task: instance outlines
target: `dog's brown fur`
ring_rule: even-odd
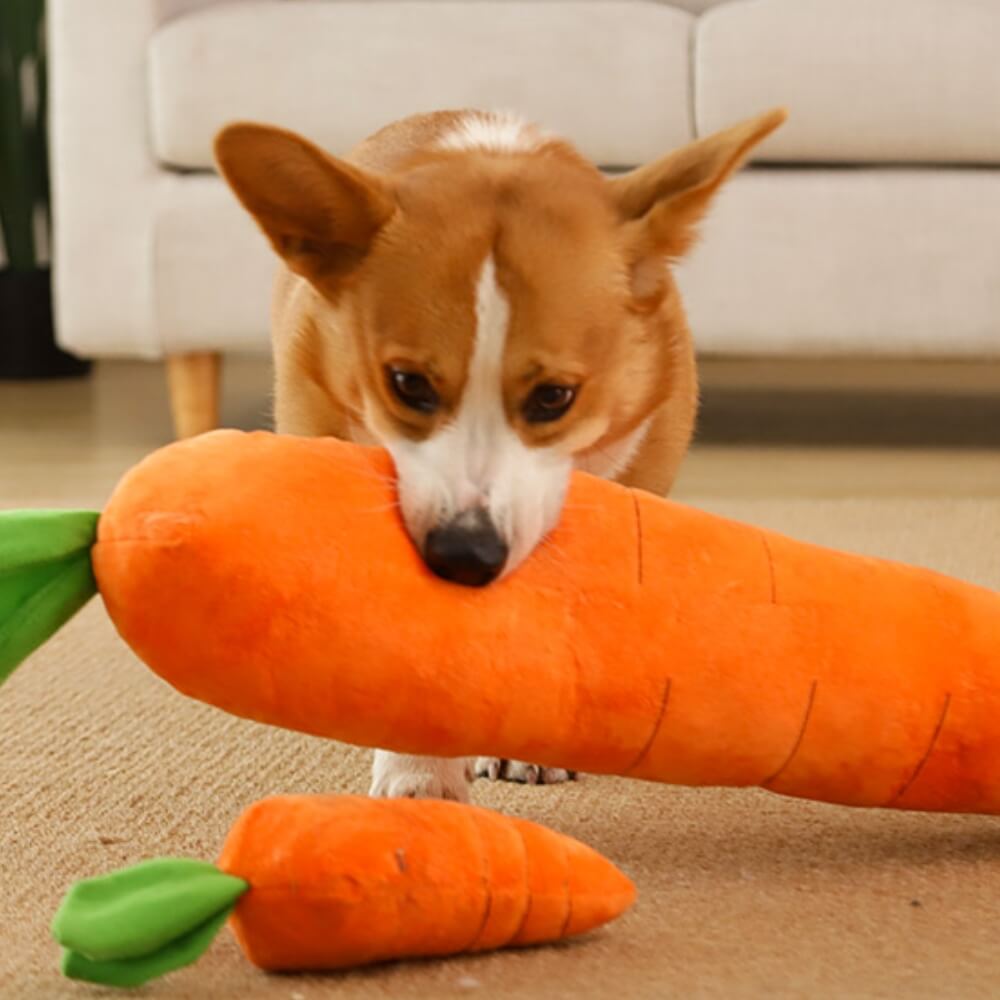
[[[584,387],[577,405],[557,424],[526,424],[511,404],[509,419],[527,443],[555,444],[575,453],[598,455],[650,419],[648,432],[619,480],[663,495],[669,490],[691,439],[697,407],[697,380],[693,346],[678,289],[665,262],[685,254],[711,198],[752,149],[786,118],[779,109],[702,140],[630,173],[608,180],[566,143],[539,135],[536,147],[522,152],[438,149],[435,143],[458,126],[467,112],[443,112],[410,118],[389,126],[363,142],[346,160],[335,160],[291,133],[258,125],[236,124],[222,131],[215,146],[221,171],[285,262],[277,280],[272,319],[276,376],[276,418],[278,431],[370,441],[377,426],[412,437],[425,436],[450,415],[460,395],[473,339],[474,270],[493,248],[498,281],[513,305],[504,369],[505,396],[514,401],[539,380],[569,380]],[[402,407],[387,389],[382,372],[388,363],[402,363],[430,374],[443,399],[440,411],[428,417]]]

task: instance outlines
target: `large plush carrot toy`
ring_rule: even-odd
[[[92,562],[108,611],[124,638],[155,671],[183,692],[244,717],[355,743],[420,754],[502,756],[583,770],[687,784],[760,785],[777,792],[854,805],[1000,813],[1000,595],[921,569],[825,550],[580,475],[573,482],[563,522],[541,549],[510,577],[479,591],[444,583],[426,570],[398,521],[390,461],[383,453],[327,440],[218,432],[159,451],[126,476],[100,520]],[[21,603],[0,597],[13,618],[6,632],[7,667],[79,602],[93,515],[68,515],[57,558],[9,576]],[[41,583],[41,598],[24,582],[32,571]],[[35,621],[39,629],[26,635],[20,623]]]
[[[247,958],[266,970],[329,970],[395,958],[444,955],[547,942],[586,932],[617,917],[631,905],[636,894],[631,881],[606,859],[579,842],[532,823],[469,806],[449,802],[300,796],[265,799],[248,808],[231,829],[217,866],[187,859],[158,859],[74,885],[53,920],[53,934],[63,947],[63,970],[69,977],[120,986],[135,986],[194,961],[207,948],[227,917]]]

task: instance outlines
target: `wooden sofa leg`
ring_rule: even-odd
[[[167,361],[167,375],[171,409],[176,436],[180,438],[191,437],[216,428],[219,422],[219,407],[221,372],[221,357],[219,353],[205,352],[168,356]]]

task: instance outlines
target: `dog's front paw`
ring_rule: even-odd
[[[476,759],[475,776],[488,778],[493,781],[502,780],[527,784],[552,784],[575,780],[577,776],[576,772],[558,768],[544,767],[513,760],[490,757],[480,757]]]
[[[469,768],[466,758],[451,759],[397,754],[377,749],[374,759],[371,784],[369,794],[374,797],[438,798],[468,803]]]

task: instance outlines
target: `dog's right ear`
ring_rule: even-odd
[[[395,200],[385,180],[329,155],[296,134],[273,127],[249,123],[235,123],[221,130],[215,141],[215,158],[222,174],[248,212],[255,218],[274,248],[292,270],[310,280],[319,290],[333,294],[367,254],[374,238],[395,212]]]
[[[633,295],[637,305],[650,310],[661,300],[665,287],[663,261],[682,258],[694,243],[698,226],[720,187],[741,166],[752,150],[787,119],[787,110],[777,108],[690,144],[638,169],[611,179],[607,182],[625,227],[630,248]]]

